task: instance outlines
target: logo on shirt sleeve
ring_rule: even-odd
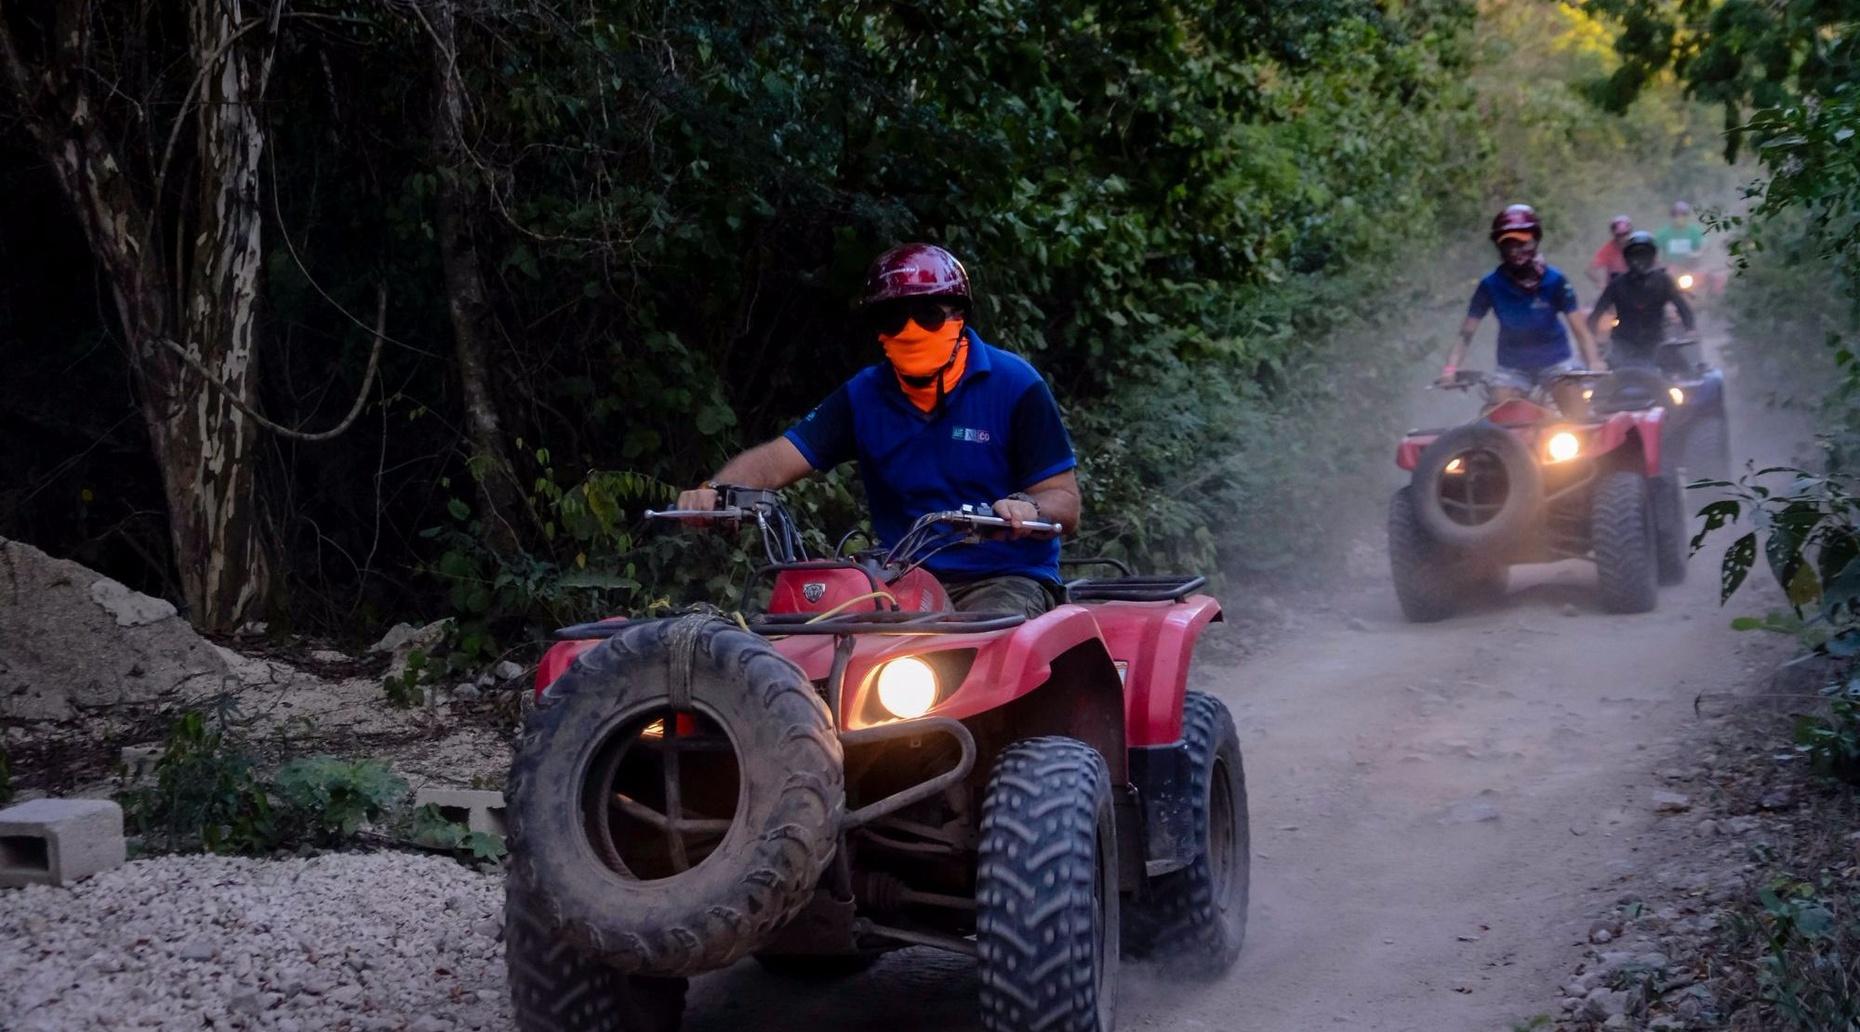
[[[953,427],[952,432],[952,440],[976,443],[988,443],[991,439],[990,430],[961,427]]]

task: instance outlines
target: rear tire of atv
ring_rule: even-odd
[[[1237,959],[1245,938],[1250,882],[1250,839],[1245,778],[1237,732],[1228,710],[1217,698],[1193,690],[1185,696],[1182,738],[1187,749],[1190,778],[1186,803],[1191,809],[1197,857],[1186,868],[1148,880],[1139,895],[1125,905],[1125,940],[1129,954],[1165,961],[1160,970],[1166,975],[1200,979],[1219,978]]]
[[[1676,475],[1666,474],[1649,479],[1656,541],[1657,575],[1659,585],[1668,586],[1684,583],[1689,544],[1686,533],[1688,521],[1685,516],[1683,489]]]
[[[1083,742],[1061,736],[1020,740],[1003,751],[989,779],[984,800],[976,885],[981,1024],[985,1032],[1023,1032],[1030,1029],[1112,1032],[1120,950],[1117,840],[1109,772],[1103,756]]]
[[[1646,478],[1637,472],[1616,471],[1605,474],[1596,486],[1591,505],[1591,535],[1600,601],[1605,610],[1617,613],[1640,613],[1652,610],[1657,602],[1657,581],[1656,534]]]
[[[779,977],[808,981],[820,981],[850,977],[870,969],[883,956],[881,951],[845,954],[757,954],[754,959],[766,971]]]
[[[1454,614],[1464,601],[1463,592],[1471,578],[1467,563],[1450,549],[1433,541],[1419,523],[1413,502],[1413,488],[1405,485],[1392,495],[1388,518],[1388,547],[1392,578],[1401,609],[1408,621],[1421,623],[1438,621]]]
[[[505,946],[507,975],[518,1032],[676,1032],[682,1023],[687,980],[628,976],[594,959],[587,951],[551,931],[532,900],[517,892],[507,892],[505,906]]]
[[[757,948],[808,902],[836,846],[844,795],[841,749],[824,704],[803,673],[760,637],[721,619],[700,616],[632,623],[585,654],[546,691],[543,703],[526,724],[508,782],[508,893],[536,915],[545,934],[579,946],[591,960],[628,974],[677,978],[726,966]],[[677,754],[668,744],[680,734],[667,712],[687,713],[720,729],[735,757],[735,806],[725,829],[709,833],[715,845],[685,869],[638,874],[626,865],[647,835],[628,835],[612,777],[627,757]],[[680,766],[661,760],[665,770],[692,774],[690,753]],[[638,746],[647,738],[666,740],[664,745]],[[685,845],[666,848],[684,860]]]
[[[1489,552],[1503,549],[1522,537],[1540,507],[1543,489],[1540,472],[1528,449],[1511,432],[1485,420],[1448,429],[1421,451],[1411,477],[1412,501],[1418,523],[1429,538],[1443,546]],[[1454,458],[1473,452],[1487,452],[1496,458],[1506,479],[1506,495],[1498,511],[1479,524],[1467,524],[1451,517],[1439,493],[1446,467]]]

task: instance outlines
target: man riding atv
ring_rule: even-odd
[[[985,504],[1014,528],[1006,538],[932,556],[925,565],[945,583],[958,610],[1041,614],[1059,599],[1059,541],[1028,537],[1020,528],[1029,521],[1052,522],[1074,534],[1081,510],[1075,458],[1054,397],[1038,373],[1023,358],[985,343],[967,323],[972,301],[969,277],[960,261],[942,247],[914,242],[885,251],[871,264],[861,305],[862,323],[884,351],[885,360],[858,372],[785,434],[733,457],[704,485],[679,495],[680,510],[715,509],[719,484],[776,490],[850,459],[858,459],[877,538],[895,544],[923,514]]]
[[[1659,348],[1665,336],[1665,310],[1669,304],[1675,309],[1689,336],[1696,328],[1694,315],[1682,292],[1664,268],[1656,267],[1658,245],[1652,234],[1642,231],[1631,234],[1624,249],[1629,271],[1608,284],[1588,317],[1587,326],[1592,335],[1597,332],[1602,314],[1612,308],[1619,321],[1610,340],[1609,362],[1616,367],[1654,368],[1657,363]]]
[[[1538,252],[1544,231],[1533,207],[1514,203],[1493,219],[1490,235],[1500,254],[1500,266],[1480,281],[1472,297],[1458,341],[1441,373],[1441,384],[1453,383],[1482,318],[1490,311],[1498,318],[1497,369],[1490,377],[1494,403],[1520,397],[1540,386],[1551,390],[1559,409],[1570,418],[1581,418],[1586,408],[1579,383],[1564,376],[1578,367],[1568,339],[1573,333],[1590,370],[1605,369],[1586,327],[1574,316],[1579,304],[1574,287],[1559,270],[1546,264]]]

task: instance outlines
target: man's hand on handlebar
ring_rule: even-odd
[[[994,515],[1008,521],[1012,527],[1007,536],[1011,539],[1018,540],[1028,537],[1031,532],[1023,527],[1026,522],[1042,520],[1038,506],[1032,502],[1021,499],[1003,498],[992,503],[991,508]]]
[[[718,508],[718,492],[713,488],[706,485],[682,491],[679,495],[675,507],[680,510],[709,511]]]

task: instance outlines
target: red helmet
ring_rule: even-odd
[[[1541,223],[1534,209],[1528,204],[1513,204],[1506,208],[1493,219],[1490,237],[1496,243],[1502,236],[1516,232],[1525,232],[1530,234],[1534,240],[1541,241],[1543,233]]]
[[[1633,228],[1631,219],[1626,214],[1618,214],[1609,221],[1609,229],[1611,234],[1618,235],[1632,232]]]
[[[915,297],[945,297],[959,299],[966,308],[971,298],[969,277],[961,262],[947,250],[933,244],[911,243],[895,247],[878,256],[868,269],[862,305]]]

